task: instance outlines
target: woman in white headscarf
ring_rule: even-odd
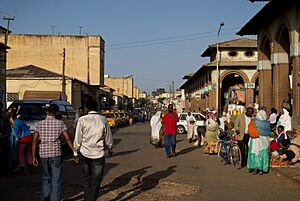
[[[282,125],[284,128],[284,132],[289,131],[293,130],[292,129],[291,118],[288,111],[286,110],[288,109],[283,108],[281,112],[281,114],[277,124],[277,126]]]
[[[194,137],[195,124],[196,120],[194,116],[190,113],[192,112],[188,112],[186,119],[187,125],[187,138],[189,141],[189,143],[191,143],[193,139],[195,136]]]
[[[161,140],[160,131],[162,127],[161,118],[161,111],[157,111],[155,115],[153,116],[152,117],[150,121],[151,130],[151,134],[150,143],[156,147],[160,146],[161,144]]]
[[[248,158],[247,163],[247,167],[249,170],[249,172],[253,172],[253,174],[257,174],[258,173],[261,175],[269,171],[269,141],[270,129],[270,125],[267,119],[267,115],[265,111],[263,110],[259,110],[255,118],[254,119],[255,127],[259,134],[259,138],[251,138],[250,136],[249,143]]]

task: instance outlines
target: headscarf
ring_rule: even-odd
[[[279,121],[278,123],[280,123],[278,124],[284,126],[284,131],[292,130],[291,125],[291,118],[288,111],[284,108],[283,110],[282,108],[283,114],[280,116]]]
[[[158,122],[159,122],[161,118],[161,114],[162,112],[161,111],[157,111],[155,115],[153,116],[152,117],[150,121],[150,125],[152,126],[156,126]]]
[[[268,121],[267,120],[267,115],[265,111],[263,110],[259,110],[256,115],[256,117],[254,121],[255,123],[256,128],[259,133],[260,136],[269,136],[270,134],[270,125]]]

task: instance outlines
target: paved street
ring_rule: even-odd
[[[287,201],[299,200],[300,196],[300,188],[299,184],[284,176],[280,176],[276,171],[271,170],[269,174],[261,176],[248,173],[246,169],[237,170],[230,166],[224,166],[218,161],[216,156],[204,156],[201,149],[192,147],[185,139],[185,135],[178,135],[178,157],[167,159],[162,148],[156,149],[149,144],[150,128],[148,124],[136,124],[132,127],[127,127],[114,130],[114,139],[115,145],[113,157],[107,159],[107,171],[103,182],[100,200],[193,200],[201,200],[214,201],[218,200],[227,201],[238,200],[251,201],[255,200],[274,201],[289,200]],[[2,175],[0,179],[0,201],[13,200],[38,200],[40,185],[39,172],[33,176]],[[76,166],[70,161],[65,161],[64,175],[63,196],[64,200],[82,200],[82,179],[80,166]]]

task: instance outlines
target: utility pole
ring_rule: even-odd
[[[220,60],[219,55],[220,57],[219,50],[219,37],[222,26],[224,26],[224,22],[221,22],[219,26],[219,28],[217,33],[217,37],[216,54],[216,75],[217,73],[216,78],[216,109],[218,117],[220,116],[219,103],[220,102],[219,97],[219,87],[220,89],[219,84],[220,86],[219,81],[219,64]]]
[[[66,97],[66,86],[65,71],[65,58],[66,54],[65,52],[65,48],[63,48],[63,52],[62,54],[63,58],[62,67],[62,96]]]
[[[52,29],[52,35],[54,35],[56,26],[52,26],[54,25],[50,26]]]
[[[7,20],[7,26],[5,36],[5,50],[4,59],[5,65],[2,71],[2,68],[1,70],[1,74],[2,80],[0,84],[0,90],[2,93],[0,97],[1,97],[1,100],[0,100],[3,104],[3,110],[6,110],[6,92],[7,94],[6,85],[6,73],[7,55],[7,49],[8,41],[9,29],[10,21],[13,20],[14,20],[14,16],[12,17],[5,17],[4,15],[3,20]],[[2,112],[1,110],[0,112]]]
[[[79,27],[79,36],[81,36],[82,32],[82,30],[83,26],[79,26],[78,29]]]
[[[175,92],[174,81],[172,81],[172,101],[173,99],[174,97],[175,99]]]

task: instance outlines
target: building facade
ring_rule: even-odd
[[[40,66],[50,71],[60,74],[63,72],[63,62],[65,59],[65,76],[73,77],[88,84],[104,86],[104,69],[105,43],[101,36],[78,36],[56,35],[37,35],[11,34],[9,37],[8,44],[11,48],[7,55],[7,69],[13,69],[22,66],[31,65]],[[0,41],[4,41],[4,35],[0,33]],[[63,53],[65,48],[65,54]]]
[[[260,74],[259,83],[259,100],[260,104],[266,106],[269,112],[272,107],[279,109],[281,109],[283,105],[288,106],[294,125],[300,123],[300,73],[300,20],[299,16],[300,10],[300,2],[296,0],[287,1],[285,2],[278,0],[273,0],[268,3],[251,19],[243,26],[237,34],[242,36],[245,35],[257,35],[258,39],[257,43],[258,49],[258,70]]]
[[[117,95],[126,96],[131,99],[134,98],[134,80],[132,76],[122,77],[111,77],[107,75],[105,75],[104,80],[105,85],[110,87],[114,89],[115,91],[113,92]]]
[[[218,100],[219,112],[227,112],[228,109],[232,110],[235,107],[240,105],[245,106],[253,105],[257,102],[258,90],[258,79],[259,75],[256,69],[257,50],[256,41],[253,39],[241,38],[210,45],[203,53],[201,57],[209,57],[210,62],[200,67],[197,72],[187,77],[188,79],[180,88],[184,90],[185,96],[184,108],[193,111],[202,111],[208,108],[212,108],[216,109],[217,102]],[[218,99],[216,99],[217,75],[216,65],[217,63],[216,58],[219,54],[219,90]],[[218,46],[218,53],[217,50],[217,44]]]

